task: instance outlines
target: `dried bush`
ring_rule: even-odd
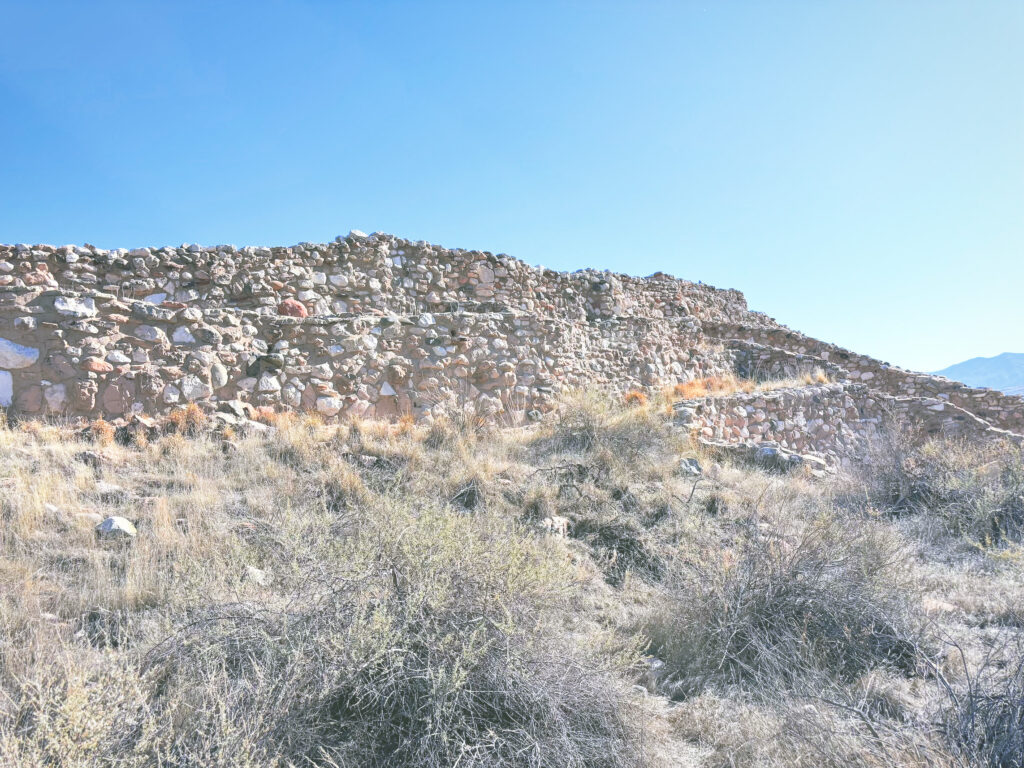
[[[866,491],[865,500],[876,507],[894,514],[921,514],[937,521],[948,534],[964,537],[985,547],[1021,541],[1024,531],[1024,454],[1018,446],[993,441],[973,442],[956,439],[933,439],[917,445],[904,431],[890,431],[876,440],[870,464],[861,481]]]
[[[168,416],[168,422],[178,434],[188,437],[196,437],[203,433],[207,423],[208,418],[204,411],[195,403],[189,403],[188,405],[174,410]]]
[[[1011,768],[1024,765],[1024,650],[1018,645],[1010,651],[1010,659],[1000,658],[1000,651],[1006,651],[1006,647],[997,647],[980,665],[972,667],[966,660],[964,652],[958,648],[955,653],[962,665],[964,682],[956,687],[941,677],[947,701],[944,717],[944,732],[959,766],[967,768]]]
[[[793,534],[778,533],[750,521],[735,534],[735,546],[677,564],[665,579],[669,589],[667,602],[655,612],[647,628],[654,652],[667,663],[666,691],[685,696],[713,686],[739,685],[767,694],[819,676],[848,681],[877,666],[887,666],[908,674],[914,671],[918,656],[919,632],[910,607],[911,592],[902,564],[903,554],[893,539],[874,526],[823,516],[806,523],[797,523]]]
[[[89,432],[94,442],[100,446],[109,446],[113,442],[115,435],[115,427],[101,417],[91,422],[89,426]]]
[[[556,455],[590,455],[600,458],[601,454],[621,464],[632,465],[638,462],[662,457],[673,448],[671,437],[672,429],[664,417],[652,409],[640,408],[624,408],[598,393],[586,392],[567,399],[559,410],[557,420],[533,439],[530,444],[536,458],[549,458]]]
[[[648,398],[644,392],[637,390],[631,390],[625,394],[623,399],[625,404],[628,406],[642,406],[647,404]]]
[[[613,677],[613,666],[629,664],[627,656],[612,664],[560,629],[559,611],[564,609],[564,566],[505,524],[430,510],[416,514],[377,510],[378,521],[338,554],[344,569],[305,580],[294,594],[277,603],[249,602],[206,609],[150,654],[147,674],[153,688],[152,717],[166,732],[162,741],[150,740],[150,732],[141,721],[121,748],[173,766],[204,764],[223,755],[243,755],[260,764],[392,766],[626,766],[642,764],[627,697]]]

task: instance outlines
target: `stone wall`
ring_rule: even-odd
[[[86,246],[0,246],[0,290],[43,287],[101,291],[122,298],[145,299],[157,305],[166,301],[201,307],[233,307],[275,314],[282,297],[296,298],[310,315],[441,312],[483,306],[577,321],[621,316],[660,317],[691,316],[719,321],[739,321],[749,313],[741,293],[675,279],[663,274],[640,278],[593,270],[563,273],[532,266],[503,254],[443,248],[384,235],[354,236],[327,244],[303,244],[286,248],[207,246],[107,251]]]
[[[735,373],[739,377],[759,382],[795,378],[808,374],[820,372],[832,380],[847,380],[849,376],[846,370],[835,364],[810,355],[780,349],[742,340],[732,339],[725,343],[732,353]]]
[[[854,458],[867,456],[867,444],[884,424],[912,424],[920,434],[970,438],[1008,439],[1018,443],[1024,440],[1021,435],[995,428],[973,414],[946,401],[934,398],[893,396],[870,389],[866,385],[847,382],[750,393],[740,392],[725,396],[683,401],[675,405],[676,421],[703,438],[734,443],[756,444],[769,441],[793,452],[819,454],[834,463],[849,464]]]
[[[700,375],[723,375],[731,370],[731,357],[718,342],[704,337],[699,316],[726,316],[746,311],[740,294],[662,277],[639,279],[594,272],[565,275],[531,268],[513,259],[475,252],[449,251],[387,237],[352,237],[334,244],[280,249],[188,248],[107,252],[85,247],[0,246],[0,403],[23,413],[115,418],[133,413],[160,413],[187,402],[210,404],[237,399],[254,404],[393,418],[408,413],[418,417],[457,405],[489,415],[510,410],[541,414],[550,409],[555,394],[566,388],[592,386],[619,391],[657,388]]]
[[[895,411],[937,430],[987,433],[995,427],[1024,433],[1024,400],[900,369],[799,334],[748,308],[742,294],[657,274],[644,279],[592,270],[561,274],[489,252],[445,248],[379,234],[353,233],[332,243],[277,248],[188,246],[109,251],[88,246],[0,246],[0,406],[24,415],[87,418],[163,413],[190,401],[212,410],[225,401],[317,411],[323,414],[428,418],[457,407],[488,416],[511,412],[536,416],[552,409],[556,395],[567,388],[596,387],[615,392],[655,390],[697,377],[736,374],[755,379],[785,379],[821,368],[836,384],[686,403],[678,413],[709,437],[748,442],[772,440],[795,450],[813,450],[838,458],[854,453],[884,411]]]
[[[766,370],[771,370],[777,365],[791,365],[793,354],[804,356],[808,365],[835,366],[844,372],[843,378],[866,384],[880,391],[903,396],[941,399],[975,414],[997,427],[1016,432],[1024,432],[1024,399],[987,389],[976,389],[942,377],[912,372],[804,335],[781,326],[756,326],[712,321],[704,324],[704,332],[717,338],[752,342],[762,346],[760,365]]]

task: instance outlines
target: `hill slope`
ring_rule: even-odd
[[[905,455],[893,449],[868,477],[758,467],[739,455],[711,449],[672,425],[664,402],[622,404],[593,395],[559,403],[559,417],[521,426],[440,420],[431,425],[362,420],[328,423],[316,415],[287,413],[237,430],[218,427],[195,406],[179,431],[121,444],[105,421],[84,432],[30,419],[0,433],[0,766],[76,767],[365,768],[716,768],[862,768],[1020,765],[1024,750],[1019,715],[1024,688],[1024,576],[1020,556],[1024,517],[1013,504],[1024,466],[1020,453],[998,445],[937,444]]]
[[[934,373],[961,382],[973,387],[986,387],[998,390],[1008,394],[1024,395],[1024,353],[1011,353],[1007,352],[993,357],[978,357],[950,366]]]

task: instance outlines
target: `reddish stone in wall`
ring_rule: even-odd
[[[34,413],[40,410],[42,403],[42,388],[36,384],[22,389],[16,395],[14,405],[20,411],[30,413]]]
[[[113,370],[113,366],[109,363],[97,358],[87,358],[81,363],[81,367],[86,370],[97,373],[105,373]]]
[[[134,398],[134,389],[133,382],[123,378],[118,378],[108,384],[103,393],[102,404],[104,411],[110,414],[119,415],[126,412]]]
[[[308,312],[303,304],[295,299],[289,298],[281,302],[278,307],[278,314],[287,316],[303,318],[308,317]]]
[[[92,411],[95,406],[95,400],[98,390],[98,384],[92,380],[81,380],[74,383],[72,387],[72,395],[76,408],[81,411]]]

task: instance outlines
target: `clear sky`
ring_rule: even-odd
[[[908,367],[931,370],[974,356],[1024,350],[1024,2],[617,2],[386,2],[12,2],[0,0],[0,242],[90,243],[105,247],[199,243],[274,244],[327,240],[352,228],[499,252],[557,269],[605,268],[643,275],[658,271],[745,291],[750,305],[799,330]]]

